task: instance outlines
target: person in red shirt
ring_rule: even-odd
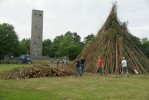
[[[103,71],[103,59],[99,56],[98,60],[97,73],[100,73],[102,75],[103,74],[102,69]]]

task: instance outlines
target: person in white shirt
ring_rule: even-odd
[[[127,64],[127,59],[126,61],[125,57],[123,57],[122,64],[122,70],[121,77],[123,74],[127,74],[127,77],[129,77],[129,74]]]

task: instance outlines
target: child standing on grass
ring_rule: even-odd
[[[103,72],[102,69],[103,71],[103,60],[99,55],[98,59],[98,63],[96,64],[98,64],[96,73],[100,73],[102,76]]]

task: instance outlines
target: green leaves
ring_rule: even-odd
[[[84,43],[86,44],[92,41],[95,37],[95,35],[93,34],[91,34],[87,36],[84,38]]]
[[[29,53],[30,49],[30,39],[24,39],[26,38],[22,39],[19,43],[19,49],[18,54],[15,55],[19,56],[21,54],[25,54]]]
[[[15,53],[16,48],[17,50],[18,44],[18,37],[15,31],[14,32],[14,27],[12,25],[5,23],[1,24],[0,25],[0,58],[3,58],[5,54],[6,55],[9,55],[9,53]]]
[[[64,56],[68,56],[70,60],[72,60],[76,58],[76,57],[81,51],[84,46],[84,45],[81,41],[80,42],[81,38],[76,32],[72,33],[69,31],[64,35],[58,36],[54,39],[53,43],[53,47],[54,47],[56,51],[54,51],[55,56],[57,57]]]

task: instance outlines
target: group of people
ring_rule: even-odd
[[[84,75],[84,69],[85,59],[82,57],[81,59],[77,59],[76,62],[76,76],[80,75],[81,77],[83,73]]]
[[[63,66],[66,67],[68,61],[67,61],[65,57],[62,62]],[[59,60],[58,58],[56,62],[58,68],[59,65]]]
[[[76,76],[80,75],[81,77],[84,72],[84,69],[85,59],[82,57],[81,59],[77,59],[76,62]],[[102,76],[103,74],[104,62],[101,56],[98,57],[97,66],[96,73],[100,73]],[[123,74],[127,74],[127,77],[129,77],[128,67],[127,64],[127,59],[126,61],[125,57],[123,57],[121,63],[122,70],[121,73],[121,77]]]
[[[125,57],[123,57],[120,65],[121,65],[122,69],[121,74],[121,78],[123,74],[127,74],[127,77],[129,77],[128,67],[127,64],[127,59],[126,61]],[[99,56],[98,60],[98,64],[97,68],[96,73],[100,73],[102,76],[103,72],[103,68],[104,62],[103,64],[103,59]]]
[[[67,58],[65,56],[62,61],[63,66],[66,67],[68,62]],[[57,57],[56,62],[57,68],[59,66],[60,62],[59,57],[58,59]],[[52,58],[51,63],[53,63],[53,59]]]

